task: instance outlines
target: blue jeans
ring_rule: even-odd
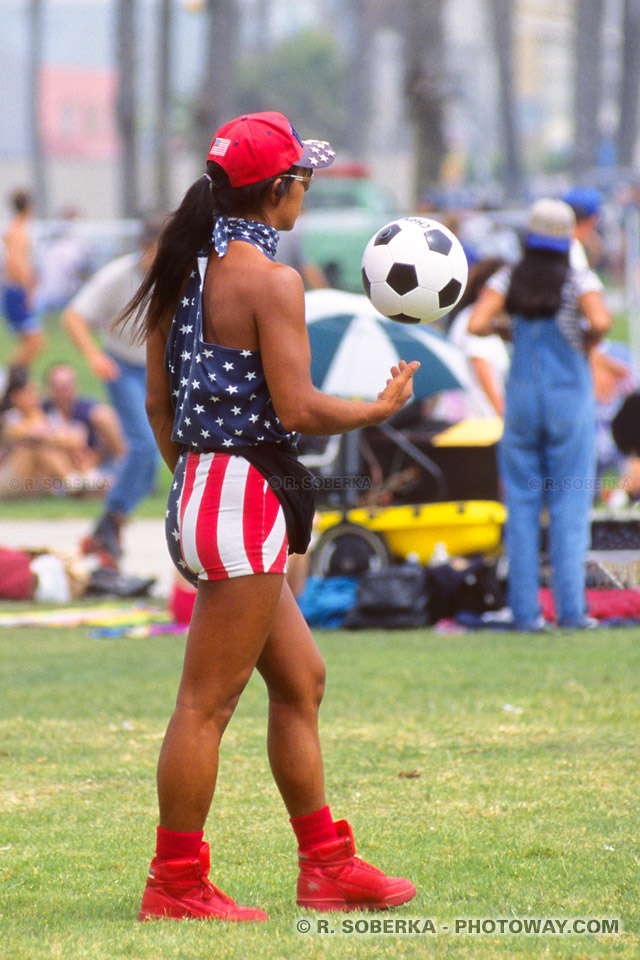
[[[114,485],[107,495],[105,505],[106,511],[128,515],[152,491],[159,457],[157,446],[145,412],[146,372],[144,367],[126,363],[114,357],[120,369],[120,377],[106,384],[111,402],[118,415],[129,448],[122,462]]]
[[[505,427],[500,449],[500,466],[505,485],[507,510],[506,544],[509,561],[508,595],[516,626],[525,629],[533,627],[541,614],[538,598],[541,509],[548,508],[550,557],[556,620],[561,625],[578,625],[586,613],[585,582],[585,554],[590,542],[590,518],[595,472],[595,408],[588,360],[569,346],[553,319],[527,320],[516,317],[514,323],[514,351],[505,395]]]

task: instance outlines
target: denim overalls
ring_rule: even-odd
[[[500,448],[500,466],[505,485],[507,511],[506,544],[509,561],[508,592],[515,625],[521,629],[534,629],[542,614],[538,600],[539,578],[540,518],[542,506],[549,508],[549,543],[556,622],[564,626],[579,626],[586,616],[585,585],[585,554],[590,542],[590,519],[595,471],[595,405],[588,358],[570,345],[561,332],[555,317],[531,320],[516,316],[513,321],[513,357],[506,387],[504,433]]]

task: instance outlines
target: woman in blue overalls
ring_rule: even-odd
[[[469,332],[479,335],[491,334],[494,319],[505,310],[512,316],[513,356],[506,389],[504,433],[500,450],[500,468],[505,487],[507,511],[506,545],[509,562],[508,595],[516,629],[535,630],[545,626],[538,598],[539,580],[540,515],[544,505],[548,508],[549,543],[556,622],[563,627],[585,627],[588,623],[585,600],[585,555],[590,539],[590,516],[595,474],[595,415],[593,391],[587,351],[611,326],[598,277],[591,270],[571,268],[569,254],[575,217],[570,207],[560,200],[542,199],[532,206],[522,260],[513,268],[506,268],[490,280],[469,320]]]

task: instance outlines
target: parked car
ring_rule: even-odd
[[[390,192],[383,186],[370,179],[362,168],[354,165],[337,169],[335,173],[317,174],[312,188],[305,198],[305,211],[299,222],[307,259],[321,268],[331,286],[350,292],[362,292],[361,260],[364,249],[371,236],[389,221],[401,215]]]

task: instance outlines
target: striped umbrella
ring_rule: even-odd
[[[445,390],[466,388],[470,382],[464,355],[440,333],[425,325],[409,326],[386,319],[377,312],[366,296],[327,289],[306,293],[306,312],[311,351],[311,378],[316,387],[329,394],[355,399],[374,400],[386,383],[390,368],[401,360],[418,360],[421,365],[413,380],[414,397],[424,399]]]

